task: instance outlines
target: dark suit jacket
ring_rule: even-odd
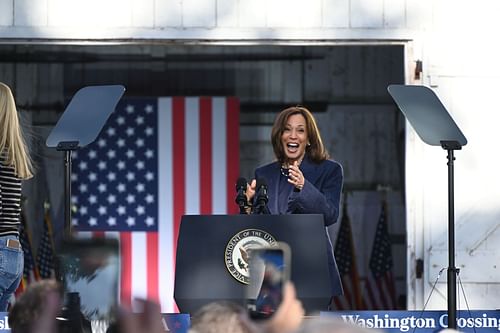
[[[270,214],[280,214],[280,212],[288,214],[324,214],[325,230],[330,276],[332,296],[344,294],[330,239],[326,227],[336,222],[339,215],[339,207],[343,181],[343,171],[341,165],[335,161],[327,160],[317,164],[305,157],[300,166],[305,179],[305,183],[302,190],[297,193],[291,185],[289,191],[285,192],[288,196],[288,200],[287,207],[280,207],[279,192],[280,177],[283,177],[280,171],[280,165],[277,161],[255,169],[255,179],[263,178],[267,181],[269,198],[268,209]]]

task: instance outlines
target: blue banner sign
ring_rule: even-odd
[[[448,327],[448,316],[447,311],[339,311],[335,312],[321,312],[320,316],[334,316],[342,318],[343,322],[354,324],[366,328],[376,328],[390,333],[409,332],[428,333],[437,332]],[[457,329],[462,332],[479,333],[494,332],[498,333],[500,330],[500,310],[477,310],[469,311],[461,310],[457,312]]]
[[[10,328],[8,324],[8,313],[6,312],[0,312],[0,332],[10,332]]]

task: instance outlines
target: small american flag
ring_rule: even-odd
[[[344,291],[344,295],[334,297],[334,304],[331,306],[338,310],[359,310],[364,308],[361,294],[359,274],[357,268],[355,251],[353,239],[350,219],[348,215],[346,200],[344,200],[342,217],[334,252],[339,271],[341,278]]]
[[[120,241],[121,263],[120,303],[130,305],[135,296],[159,301],[163,312],[174,312],[176,308],[173,299],[173,291],[176,247],[181,217],[185,214],[219,214],[236,213],[238,208],[234,203],[234,184],[239,172],[239,104],[236,98],[214,97],[161,97],[157,98],[122,99],[95,142],[75,153],[73,160],[72,189],[72,201],[77,210],[73,215],[73,224],[81,237],[117,237]]]
[[[397,305],[394,278],[392,273],[393,261],[391,243],[387,225],[387,203],[383,200],[380,215],[378,221],[369,264],[370,271],[367,277],[365,301],[370,309],[378,310],[382,309],[386,310],[397,309]]]
[[[55,276],[54,265],[54,253],[53,246],[52,229],[52,225],[50,219],[50,214],[48,209],[45,214],[44,225],[44,233],[38,248],[36,261],[39,269],[40,277],[44,279],[51,278]]]

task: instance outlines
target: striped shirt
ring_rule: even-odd
[[[21,179],[17,176],[13,167],[4,165],[5,158],[5,154],[0,154],[0,236],[11,235],[19,235],[21,204]]]

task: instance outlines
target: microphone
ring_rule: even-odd
[[[236,189],[237,195],[235,199],[235,201],[238,205],[240,209],[240,214],[246,214],[245,207],[248,205],[247,200],[246,194],[247,182],[245,178],[241,177],[237,179],[236,185]]]
[[[259,178],[256,182],[256,205],[254,211],[255,214],[265,213],[267,209],[268,197],[267,181],[263,178]]]

